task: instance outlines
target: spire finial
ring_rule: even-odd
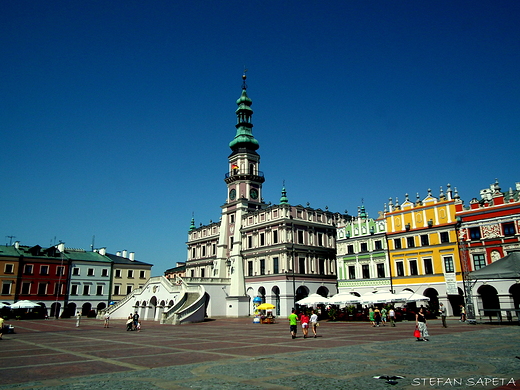
[[[246,73],[248,70],[244,65],[244,71],[242,77],[243,82],[242,85],[242,89],[245,90],[247,89],[246,78],[247,78]]]

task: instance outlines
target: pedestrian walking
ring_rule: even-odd
[[[139,315],[136,310],[133,316],[133,326],[134,330],[136,330],[138,326],[139,319]]]
[[[318,316],[314,310],[313,310],[310,318],[310,322],[314,337],[315,338],[317,338],[318,317]]]
[[[383,326],[386,326],[387,320],[387,316],[388,312],[386,308],[384,306],[381,310],[381,318]]]
[[[391,307],[388,314],[390,319],[390,323],[392,327],[393,327],[397,326],[395,324],[396,317],[395,316],[395,311],[393,307]]]
[[[417,337],[417,341],[429,341],[429,335],[427,327],[424,309],[421,307],[419,311],[416,315],[416,326],[418,329],[420,333],[420,337]]]
[[[372,308],[369,308],[369,320],[371,323],[373,328],[374,326],[375,328],[375,325],[374,312]]]
[[[439,309],[439,313],[441,317],[442,322],[442,326],[445,328],[447,328],[446,321],[446,316],[447,312],[445,306],[444,307],[443,303],[440,303]]]
[[[298,317],[294,308],[288,318],[290,325],[290,332],[293,340],[294,339],[296,338],[297,330],[297,325]]]
[[[378,307],[376,307],[374,311],[374,318],[376,326],[379,327],[380,325],[381,319],[381,315],[380,311]]]
[[[308,315],[304,312],[302,312],[302,314],[300,316],[300,320],[302,328],[303,337],[307,339],[309,326],[310,319]]]
[[[465,308],[461,303],[460,308],[460,322],[465,322],[466,320],[466,313]]]
[[[81,312],[79,311],[77,311],[76,318],[76,327],[79,327],[80,325],[81,316]]]
[[[105,312],[104,319],[104,328],[109,328],[109,324],[110,316],[108,312],[106,314]]]

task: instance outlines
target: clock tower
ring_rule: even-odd
[[[228,144],[232,151],[228,158],[228,171],[225,175],[225,181],[227,185],[227,201],[222,207],[222,218],[216,260],[213,266],[213,276],[218,277],[230,278],[230,289],[228,299],[228,314],[232,316],[238,315],[249,304],[245,289],[244,265],[242,255],[242,239],[241,234],[243,219],[248,213],[265,207],[262,197],[262,184],[265,180],[263,174],[259,169],[260,156],[257,152],[259,144],[252,134],[252,101],[247,94],[246,76],[244,72],[241,97],[236,102],[238,107],[236,111],[237,121],[235,138]]]

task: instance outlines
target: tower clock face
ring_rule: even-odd
[[[257,190],[253,188],[253,189],[250,190],[250,197],[253,199],[257,199],[258,197],[258,190]]]
[[[235,200],[236,196],[236,191],[235,189],[231,189],[229,193],[229,197],[231,200]]]

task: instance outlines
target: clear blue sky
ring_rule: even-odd
[[[426,196],[429,187],[436,196],[449,182],[467,203],[498,178],[504,191],[520,180],[517,157],[520,134],[520,1],[151,1],[6,1],[1,2],[0,123],[3,150],[0,156],[2,175],[0,233],[28,245],[47,246],[61,240],[69,247],[88,249],[95,234],[95,247],[106,247],[110,253],[125,249],[136,252],[136,259],[154,264],[154,276],[186,258],[187,231],[194,212],[197,225],[218,220],[226,194],[225,176],[230,142],[235,134],[235,101],[240,95],[243,66],[248,67],[248,93],[253,102],[253,133],[260,143],[261,169],[265,174],[264,201],[278,202],[284,179],[291,203],[355,214],[363,199],[370,216],[376,216],[390,197],[404,200],[404,194]]]

